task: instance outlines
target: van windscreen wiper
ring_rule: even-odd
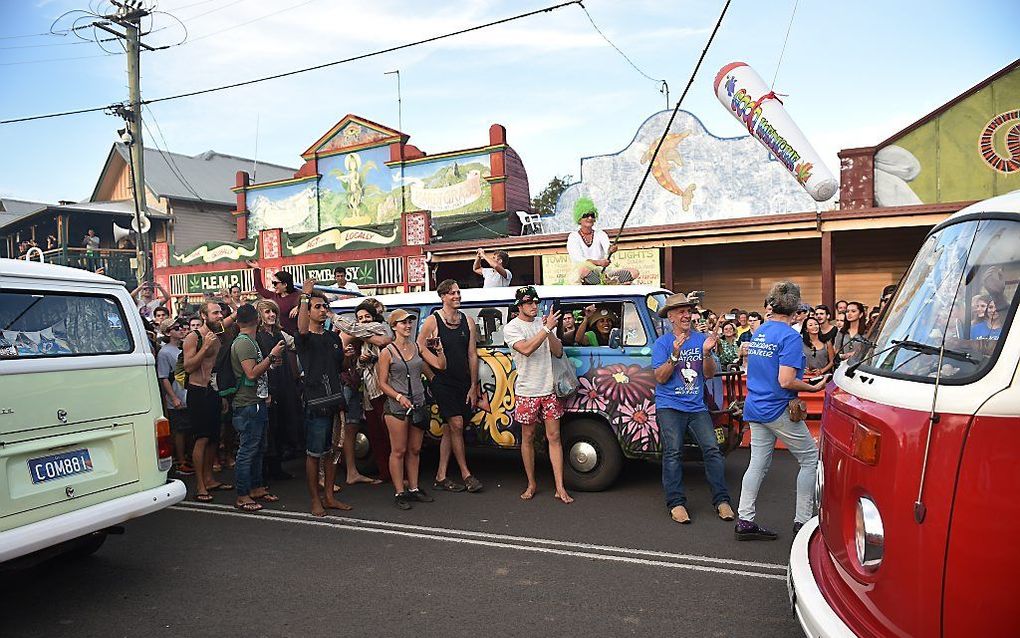
[[[895,340],[891,341],[893,345],[924,354],[937,355],[941,352],[943,357],[975,364],[979,363],[972,356],[966,353],[949,349],[945,349],[911,340]]]

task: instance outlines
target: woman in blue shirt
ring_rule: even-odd
[[[755,523],[755,505],[760,486],[770,466],[776,439],[781,440],[795,457],[800,466],[797,482],[797,503],[794,527],[795,534],[813,514],[813,493],[818,455],[816,444],[803,420],[791,421],[788,405],[803,391],[818,391],[825,387],[825,379],[811,385],[802,380],[805,363],[802,337],[789,325],[791,316],[800,305],[800,287],[792,282],[782,281],[773,285],[766,302],[773,310],[768,320],[755,333],[748,346],[747,369],[747,394],[742,418],[751,426],[751,460],[743,478],[735,534],[736,540],[775,540],[778,534]]]

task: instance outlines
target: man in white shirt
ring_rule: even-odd
[[[348,281],[347,276],[346,268],[342,267],[336,267],[334,270],[335,287],[356,292],[361,292],[359,287],[354,281]]]
[[[534,438],[538,419],[544,420],[546,438],[556,486],[554,497],[566,504],[573,501],[563,485],[563,462],[560,432],[560,419],[564,413],[563,405],[554,392],[555,378],[552,365],[552,356],[563,357],[562,344],[554,334],[561,313],[554,311],[539,321],[538,295],[534,286],[525,286],[517,289],[514,300],[519,314],[504,327],[505,344],[511,349],[517,372],[515,384],[516,408],[513,416],[522,426],[521,451],[528,484],[527,489],[520,495],[523,500],[531,500],[536,492]]]
[[[593,201],[587,197],[581,197],[574,205],[574,220],[580,227],[568,235],[567,250],[576,270],[577,283],[595,285],[603,283],[629,284],[639,277],[639,272],[635,269],[612,268],[610,258],[619,248],[611,243],[608,236],[603,230],[593,228],[598,218],[598,211]]]
[[[509,256],[507,252],[500,250],[494,251],[494,255],[490,256],[481,247],[477,251],[472,270],[483,277],[483,288],[498,287],[509,287],[512,277],[512,273],[506,266],[509,262]],[[488,267],[481,265],[484,260]]]

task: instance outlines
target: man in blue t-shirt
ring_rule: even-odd
[[[691,331],[691,314],[698,301],[683,294],[673,294],[668,299],[658,315],[668,318],[673,326],[673,332],[658,338],[653,346],[652,363],[656,380],[656,415],[662,443],[662,481],[671,518],[678,523],[690,523],[682,477],[682,451],[685,434],[689,430],[702,451],[706,474],[713,493],[713,504],[720,518],[729,521],[735,519],[725,481],[723,457],[718,447],[713,424],[705,404],[705,378],[715,376],[716,365],[711,353],[717,342],[716,334]]]
[[[773,285],[766,304],[771,306],[771,316],[755,333],[748,345],[747,370],[747,395],[742,416],[751,426],[751,459],[742,481],[735,536],[737,540],[776,540],[776,533],[755,523],[755,503],[760,486],[770,466],[776,439],[781,440],[795,457],[800,467],[797,482],[797,499],[794,533],[813,515],[813,493],[818,455],[816,444],[803,420],[792,421],[789,412],[790,403],[803,391],[818,391],[825,387],[825,378],[811,385],[802,380],[805,360],[802,337],[790,325],[791,315],[796,312],[800,303],[800,287],[792,282],[782,281]]]

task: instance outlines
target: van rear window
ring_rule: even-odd
[[[133,346],[122,309],[114,298],[104,296],[23,292],[0,292],[0,359],[45,358],[105,354],[129,353]]]

